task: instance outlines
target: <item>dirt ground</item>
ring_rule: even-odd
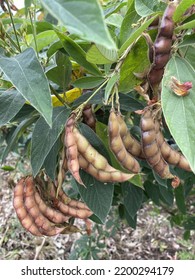
[[[12,204],[13,194],[13,187],[9,172],[0,171],[0,260],[16,260],[20,259],[25,260],[35,259],[46,260],[52,260],[83,259],[85,254],[86,246],[88,246],[88,250],[96,250],[96,258],[103,259],[133,260],[140,259],[144,260],[161,259],[195,259],[195,234],[193,233],[188,241],[183,240],[183,229],[176,227],[172,228],[168,219],[169,214],[158,208],[151,203],[144,206],[139,212],[138,216],[137,229],[135,230],[129,227],[121,222],[113,234],[108,234],[108,227],[105,225],[97,228],[94,224],[94,230],[91,237],[78,233],[70,235],[60,235],[50,238],[41,238],[35,237],[25,231],[21,226],[17,218]],[[101,240],[97,241],[101,234]],[[89,249],[89,238],[91,246]],[[88,259],[91,258],[89,253]],[[78,246],[81,246],[79,251]]]

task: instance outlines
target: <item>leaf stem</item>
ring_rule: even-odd
[[[68,107],[68,106],[63,98],[56,92],[54,88],[50,85],[51,92],[55,95],[60,102],[65,106]]]
[[[13,28],[17,43],[19,52],[21,53],[20,43],[19,42],[15,26],[13,19],[11,10],[10,5],[8,0],[6,0],[6,2],[8,9],[9,13]]]
[[[88,103],[97,93],[108,81],[110,79],[108,78],[92,93],[92,94],[88,99],[79,106],[73,111],[77,116],[77,119],[79,119],[84,107],[88,104]]]
[[[33,25],[33,21],[31,9],[29,9],[29,16],[30,20],[33,33],[33,36],[35,44],[35,48],[37,55],[38,59],[39,58],[39,54],[38,49],[36,37],[36,28],[34,24]],[[34,12],[35,14],[35,9]]]

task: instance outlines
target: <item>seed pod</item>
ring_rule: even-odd
[[[106,183],[109,182],[123,182],[128,180],[134,176],[131,174],[124,173],[115,169],[114,169],[111,171],[104,170],[100,169],[98,169],[92,164],[87,161],[83,156],[84,155],[79,154],[79,163],[81,168],[99,181]]]
[[[85,106],[82,113],[83,121],[86,124],[93,130],[95,131],[96,125],[96,120],[92,110],[92,106],[89,104]]]
[[[91,211],[87,206],[86,204],[80,201],[74,200],[75,199],[70,199],[61,189],[59,192],[59,197],[61,201],[65,204],[66,204],[70,207],[78,209],[82,209],[84,210]],[[92,211],[91,214],[92,216]]]
[[[111,167],[105,157],[100,154],[89,142],[78,130],[79,129],[74,128],[74,134],[75,138],[79,153],[85,158],[87,162],[92,164],[96,169],[101,170],[111,171],[115,170],[112,166]],[[79,163],[80,165],[80,162]]]
[[[92,214],[92,212],[85,209],[76,209],[69,206],[65,204],[58,199],[55,198],[54,200],[54,204],[57,209],[59,209],[60,212],[66,215],[76,218],[85,219],[91,216]]]
[[[174,2],[170,2],[165,10],[164,14],[162,18],[157,37],[154,43],[154,61],[152,61],[151,69],[150,70],[148,74],[148,80],[151,87],[155,93],[156,93],[158,86],[162,79],[164,72],[164,68],[167,63],[169,59],[171,50],[173,33],[174,29],[174,23],[172,17],[174,12],[176,8],[176,3]]]
[[[79,184],[84,185],[81,178],[80,177],[79,171],[78,152],[77,145],[73,132],[75,124],[75,116],[73,113],[69,118],[66,123],[65,130],[65,135],[64,144],[66,148],[67,167],[72,174],[75,179]]]
[[[13,203],[16,213],[21,224],[24,228],[32,234],[36,236],[42,236],[42,234],[39,229],[35,224],[32,218],[27,211],[24,205],[23,196],[24,196],[24,192],[25,178],[23,178],[19,180],[19,181],[16,185],[14,191],[14,196]]]
[[[109,117],[108,127],[109,139],[110,148],[121,165],[122,166],[128,170],[134,173],[138,173],[140,171],[140,167],[139,164],[135,158],[129,153],[127,151],[124,145],[120,135],[120,127],[119,123],[117,119],[116,113],[112,110],[111,111]]]
[[[70,219],[70,216],[64,215],[58,211],[49,207],[41,197],[38,192],[35,192],[34,196],[36,204],[39,205],[39,209],[43,215],[47,218],[52,222],[58,224],[64,223]]]
[[[160,128],[160,123],[159,121],[155,121],[155,126],[156,136],[157,142],[159,146],[163,157],[169,164],[174,165],[187,171],[191,171],[191,170],[190,166],[187,160],[182,154],[170,147],[166,141],[165,141],[164,137]]]
[[[64,204],[68,206],[72,210],[76,210],[78,211],[83,210],[87,212],[89,212],[85,215],[89,217],[90,216],[93,214],[91,210],[88,208],[86,204],[80,201],[75,200],[70,198],[60,189],[58,194],[57,201],[61,201]],[[54,201],[55,203],[56,195],[56,189],[54,185],[52,184],[50,187],[50,194],[52,198]]]
[[[39,230],[43,235],[49,236],[53,236],[58,234],[64,229],[62,228],[58,228],[53,224],[41,213],[37,204],[34,197],[35,190],[34,185],[34,181],[32,177],[30,176],[26,178],[24,184],[24,205],[28,212],[31,216]]]
[[[152,109],[149,107],[147,107],[144,112],[141,118],[141,122],[140,125],[142,133],[142,146],[146,159],[148,163],[159,176],[164,179],[167,178],[174,178],[174,177],[170,172],[169,167],[167,163],[164,159],[162,155],[156,139],[155,123],[152,114]]]
[[[121,114],[117,114],[117,118],[120,128],[120,135],[122,139],[124,145],[127,151],[132,155],[138,158],[142,159],[146,158],[145,157],[142,150],[141,144],[131,135],[123,118]]]

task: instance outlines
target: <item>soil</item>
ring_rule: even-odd
[[[12,179],[13,177],[10,172],[0,171],[0,260],[29,260],[33,259],[48,260],[86,259],[90,259],[92,254],[85,254],[87,245],[89,251],[94,249],[94,254],[97,258],[102,259],[135,260],[139,259],[143,260],[178,259],[194,259],[195,251],[195,234],[193,233],[188,241],[183,240],[183,229],[178,227],[171,227],[169,220],[169,214],[159,207],[156,207],[152,202],[146,205],[139,211],[138,215],[137,228],[134,230],[120,220],[112,224],[108,231],[109,219],[106,225],[100,226],[93,225],[93,230],[90,237],[77,233],[70,235],[59,235],[55,237],[33,237],[30,233],[26,232],[20,224],[17,218],[12,204],[14,183]],[[13,175],[16,182],[21,173],[17,173]],[[83,227],[83,223],[79,222],[79,226]],[[102,236],[97,242],[97,236]],[[89,246],[89,240],[91,240],[90,247]]]

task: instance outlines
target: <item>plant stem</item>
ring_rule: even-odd
[[[62,97],[56,92],[54,88],[50,85],[51,92],[52,92],[63,105],[68,107],[68,106]]]
[[[19,52],[21,52],[20,44],[18,38],[15,26],[13,19],[12,14],[10,7],[9,1],[7,0],[6,1],[6,2],[8,9],[9,13],[13,28],[17,43]]]
[[[37,55],[38,59],[39,58],[39,54],[38,49],[36,37],[36,28],[34,24],[33,23],[32,14],[30,8],[29,10],[29,16],[30,20],[33,33],[33,36],[35,44],[35,48]],[[35,14],[35,11],[34,12]]]

